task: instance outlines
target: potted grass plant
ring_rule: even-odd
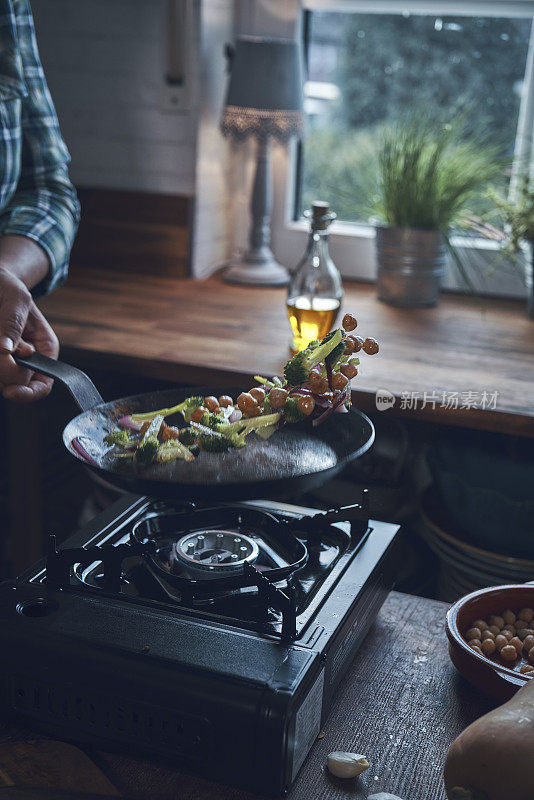
[[[521,252],[525,251],[525,270],[524,275],[527,298],[527,313],[529,317],[534,318],[534,195],[533,178],[527,172],[519,177],[516,191],[512,193],[510,200],[492,191],[490,196],[503,223],[504,230],[502,236],[504,243],[503,252],[513,259]]]
[[[435,124],[410,118],[386,127],[382,133],[378,151],[378,185],[372,203],[372,212],[379,221],[376,230],[376,247],[378,270],[377,286],[379,299],[393,305],[407,307],[427,307],[437,304],[448,252],[457,259],[450,243],[450,231],[461,224],[469,203],[477,196],[481,196],[500,169],[496,148],[466,136],[461,124]]]

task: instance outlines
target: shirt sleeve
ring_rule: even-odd
[[[29,0],[13,0],[16,16],[16,28],[27,94],[21,100],[21,163],[20,176],[16,190],[9,203],[2,212],[0,220],[0,232],[26,236],[40,245],[46,253],[50,264],[48,275],[32,292],[36,295],[45,294],[63,283],[67,276],[70,252],[78,225],[80,209],[75,190],[68,176],[69,153],[62,138],[56,113],[45,78],[38,52]]]

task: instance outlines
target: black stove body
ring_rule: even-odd
[[[342,513],[348,521],[338,522],[339,512],[323,516],[309,509],[266,502],[209,508],[171,508],[128,494],[58,548],[51,537],[49,556],[11,583],[0,584],[2,655],[0,662],[0,699],[5,711],[59,738],[171,760],[174,765],[210,779],[277,796],[288,791],[328,714],[336,688],[394,582],[395,525],[367,520],[365,502]]]

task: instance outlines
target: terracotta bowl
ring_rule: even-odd
[[[447,612],[446,631],[449,641],[449,651],[452,662],[461,674],[475,686],[501,700],[507,700],[530,679],[518,671],[524,660],[518,659],[517,665],[506,666],[502,663],[475,652],[467,643],[463,636],[472,622],[477,618],[486,619],[493,614],[499,614],[505,609],[509,608],[516,612],[525,607],[534,608],[534,584],[516,584],[492,587],[475,591],[458,600]]]

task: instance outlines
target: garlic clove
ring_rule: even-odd
[[[352,778],[358,776],[371,766],[364,755],[340,751],[336,751],[329,754],[327,760],[328,771],[333,775],[340,778]]]

